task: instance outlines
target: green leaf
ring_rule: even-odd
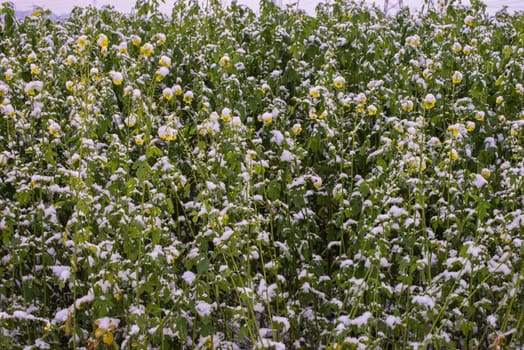
[[[201,274],[208,271],[209,267],[209,261],[207,257],[202,257],[197,264],[197,273],[200,274]]]
[[[280,198],[281,186],[280,182],[276,180],[272,180],[269,184],[267,191],[267,195],[270,200],[274,200]]]
[[[175,210],[174,211],[174,206],[173,202],[171,198],[167,198],[166,201],[167,206],[168,210],[168,211],[170,214],[174,214]]]

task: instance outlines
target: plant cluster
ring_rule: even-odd
[[[263,0],[258,14],[238,4],[223,8],[212,1],[205,6],[182,0],[176,3],[169,17],[159,13],[155,1],[140,1],[134,14],[126,15],[110,9],[76,8],[67,19],[53,21],[45,10],[17,21],[11,4],[3,3],[0,12],[0,348],[13,349],[183,349],[480,349],[524,346],[523,240],[524,224],[524,15],[500,12],[491,17],[480,3],[468,8],[453,4],[414,15],[405,9],[392,16],[356,3],[337,0],[318,6],[314,17],[292,8],[283,9]]]

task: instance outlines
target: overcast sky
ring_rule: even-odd
[[[76,5],[82,6],[93,5],[100,6],[109,4],[115,6],[119,11],[127,12],[131,10],[136,0],[9,0],[14,2],[16,9],[22,11],[29,10],[35,5],[43,6],[49,9],[56,14],[63,14],[69,12]],[[499,9],[505,4],[512,10],[524,10],[524,0],[483,0],[488,6],[488,10],[493,13]],[[319,0],[281,0],[282,4],[298,3],[300,8],[302,8],[311,14],[314,14],[314,9]],[[422,0],[403,0],[404,4],[413,8],[420,8],[424,1]],[[259,0],[238,0],[238,3],[247,5],[255,9],[258,8],[258,4]],[[169,13],[175,0],[166,0],[164,5],[162,5],[162,10]],[[384,0],[365,0],[369,3],[375,3],[383,8]],[[399,0],[389,0],[390,4],[398,3]],[[469,4],[469,0],[462,0],[464,4]],[[222,0],[223,3],[228,3],[232,0]]]

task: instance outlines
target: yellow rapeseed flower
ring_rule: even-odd
[[[449,158],[453,161],[457,161],[459,157],[458,154],[458,152],[454,149],[450,149],[452,150],[447,153],[447,154]]]
[[[334,87],[338,89],[342,89],[345,85],[346,81],[345,80],[342,76],[338,76],[333,79],[333,83]]]
[[[31,64],[30,68],[31,70],[31,74],[34,75],[38,75],[40,71],[38,66],[34,64]]]
[[[131,37],[131,41],[133,45],[138,47],[141,44],[142,40],[139,36],[135,35],[132,35]]]
[[[79,48],[82,49],[86,47],[88,43],[88,40],[86,35],[81,35],[81,36],[77,38],[76,42]]]
[[[226,53],[225,55],[221,57],[219,61],[219,65],[223,68],[230,68],[231,66],[231,61],[228,55]]]
[[[101,47],[102,48],[107,48],[109,43],[108,37],[104,34],[103,33],[99,35],[97,41],[97,45]]]
[[[146,43],[140,48],[140,52],[144,57],[148,57],[152,55],[154,48],[152,44],[148,43]]]
[[[171,66],[171,58],[165,55],[160,57],[158,64],[162,66],[167,67]]]
[[[27,62],[29,63],[36,62],[38,60],[37,55],[33,52],[27,56]]]
[[[374,116],[376,115],[378,110],[376,106],[372,105],[369,105],[367,109],[367,111],[370,116]]]
[[[434,108],[436,103],[436,99],[434,95],[432,94],[428,94],[424,99],[423,104],[425,109],[430,109]]]
[[[4,78],[7,82],[8,81],[12,80],[13,76],[13,72],[12,69],[9,69],[4,72]]]
[[[477,111],[475,115],[475,119],[478,121],[483,121],[485,117],[485,112],[481,111]]]
[[[223,108],[220,118],[224,121],[226,122],[230,122],[232,118],[231,115],[231,110],[228,108]]]
[[[409,113],[413,111],[414,105],[412,101],[410,100],[406,100],[402,102],[401,106],[404,111]]]
[[[297,123],[296,123],[292,126],[291,130],[292,132],[295,136],[300,134],[302,131],[302,129],[301,124]]]
[[[309,89],[309,93],[312,98],[316,99],[320,97],[320,91],[319,87],[312,87]]]
[[[183,99],[183,101],[184,103],[189,104],[193,101],[194,97],[194,95],[192,91],[188,91],[184,94]]]
[[[462,82],[463,78],[463,76],[461,72],[457,71],[455,71],[452,77],[452,80],[453,84],[458,84]]]
[[[163,97],[167,100],[170,101],[172,99],[173,95],[173,90],[169,88],[165,88],[162,93]]]

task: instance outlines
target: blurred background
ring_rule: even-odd
[[[55,15],[63,15],[68,13],[76,6],[86,6],[91,5],[96,7],[100,7],[106,5],[112,5],[118,10],[124,12],[130,12],[135,3],[135,0],[11,0],[15,5],[15,9],[20,13],[31,12],[34,6],[40,6],[50,9]],[[424,5],[424,0],[365,0],[366,3],[370,4],[374,3],[384,10],[387,1],[387,8],[388,12],[394,12],[398,10],[400,3],[404,6],[408,6],[414,10],[420,9]],[[508,11],[524,11],[524,0],[486,0],[482,1],[487,5],[488,12],[493,14],[507,5]],[[310,14],[314,14],[315,7],[321,0],[272,0],[276,3],[283,6],[290,4],[294,4],[305,11]],[[259,0],[237,0],[238,3],[246,5],[256,10],[258,7]],[[173,3],[177,0],[166,0],[160,9],[166,13],[170,13]],[[221,0],[224,5],[228,4],[233,0]],[[469,5],[469,0],[460,1],[465,5]],[[439,0],[432,0],[435,6]],[[6,0],[0,0],[1,3]],[[203,2],[207,0],[200,0]]]

